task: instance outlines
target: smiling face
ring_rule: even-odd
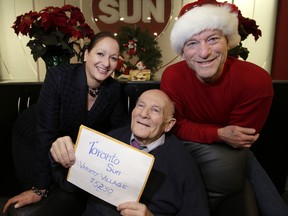
[[[173,119],[174,108],[173,104],[167,95],[160,90],[154,89],[150,90],[144,92],[139,98],[134,109],[133,108],[132,115],[131,130],[139,142],[146,145],[151,143],[159,138],[163,133],[168,132],[172,128],[176,121],[174,117]]]
[[[183,50],[183,57],[186,61],[189,67],[195,71],[197,76],[199,80],[205,83],[213,83],[221,76],[228,53],[228,45],[226,37],[222,33],[221,31],[215,30],[205,30],[199,34],[192,36],[185,44]]]
[[[89,86],[95,86],[95,82],[101,83],[102,82],[113,73],[117,65],[118,58],[119,52],[119,46],[116,40],[112,38],[108,37],[104,37],[102,38],[96,42],[93,48],[88,52],[88,50],[85,51],[86,71],[87,77],[87,81]]]

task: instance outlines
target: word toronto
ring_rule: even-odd
[[[103,151],[95,147],[96,144],[98,144],[98,141],[94,141],[89,143],[90,147],[88,154],[91,155],[98,157],[100,159],[106,161],[104,162],[109,162],[107,165],[106,171],[114,174],[119,176],[121,175],[121,171],[115,169],[114,166],[120,164],[120,160],[117,158],[116,153],[114,155],[110,155],[110,154]]]
[[[91,145],[90,149],[88,154],[91,154],[101,159],[109,162],[115,165],[117,165],[121,162],[120,161],[117,157],[116,154],[112,155],[110,155],[110,154],[100,150],[101,149],[96,148],[95,145],[96,144],[98,144],[98,141],[92,141],[94,142],[90,142],[89,145]]]

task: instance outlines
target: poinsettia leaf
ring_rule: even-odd
[[[36,38],[35,40],[30,40],[27,44],[27,46],[31,49],[31,53],[33,56],[34,61],[37,61],[38,58],[42,56],[46,53],[46,47],[45,47],[38,42],[37,42]]]
[[[228,55],[236,58],[240,57],[244,60],[246,60],[248,57],[249,53],[248,49],[242,46],[242,43],[239,44],[239,45],[234,48],[229,50]]]
[[[243,59],[246,60],[248,58],[249,52],[247,48],[243,47],[242,46],[239,52],[239,56]]]
[[[51,36],[43,36],[40,41],[42,43],[47,46],[57,46],[59,45],[59,41],[57,37],[53,35],[49,35]]]

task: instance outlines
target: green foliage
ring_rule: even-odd
[[[118,40],[120,44],[120,51],[124,58],[124,64],[130,69],[136,69],[136,65],[139,61],[143,62],[147,69],[151,70],[152,76],[156,71],[161,66],[162,62],[161,58],[162,58],[161,50],[155,38],[151,35],[147,29],[145,31],[141,31],[140,27],[136,27],[122,26],[119,31],[117,35]],[[129,52],[128,44],[132,39],[137,45],[135,53],[131,55]]]
[[[249,54],[249,50],[245,47],[243,47],[241,41],[240,44],[232,49],[231,48],[228,52],[228,55],[236,58],[240,57],[244,60],[246,60],[247,59]]]

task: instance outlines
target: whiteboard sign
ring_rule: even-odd
[[[75,152],[76,162],[69,170],[67,180],[77,186],[99,198],[115,206],[117,206],[123,202],[132,201],[138,202],[144,189],[146,183],[154,162],[154,157],[150,154],[139,150],[115,139],[85,126],[81,125],[79,131],[77,140],[75,146]]]

